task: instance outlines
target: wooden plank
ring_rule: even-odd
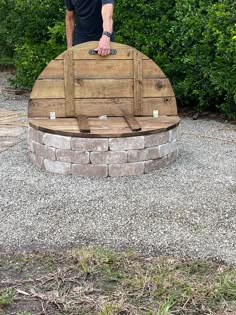
[[[170,116],[161,116],[157,118],[151,117],[138,117],[136,118],[138,122],[142,128],[142,130],[147,130],[159,128],[167,128],[180,122],[180,118],[175,116],[168,117]]]
[[[65,101],[65,112],[67,117],[76,115],[75,114],[74,95],[74,78],[73,59],[73,52],[71,49],[66,55],[64,61],[64,81]]]
[[[86,79],[82,80],[78,79],[79,80],[75,80],[75,98],[98,98],[105,99],[103,98],[122,97],[133,97],[133,80],[131,79],[92,79],[90,80]]]
[[[118,98],[96,99],[92,99],[89,98],[85,99],[75,99],[75,116],[79,115],[96,116],[104,115],[111,116],[118,116],[131,115],[133,106],[133,98]],[[30,100],[28,108],[28,115],[30,118],[37,117],[49,117],[50,112],[55,112],[57,118],[61,117],[65,117],[65,99],[34,99]],[[143,116],[153,116],[153,110],[158,110],[160,116],[163,115],[174,116],[178,114],[177,110],[175,97],[162,97],[158,98],[143,98]]]
[[[96,99],[87,98],[85,99],[75,99],[75,116],[78,116],[79,114],[89,116],[101,116],[99,115],[116,116],[131,115],[133,106],[133,98],[118,98]],[[65,99],[49,99],[34,99],[29,101],[28,111],[28,115],[30,118],[37,117],[49,117],[50,112],[55,112],[57,118],[61,117],[65,117]]]
[[[38,78],[39,79],[64,79],[64,61],[62,60],[52,60],[47,66],[41,73]]]
[[[74,60],[74,78],[77,79],[87,79],[85,78],[91,79],[95,78],[108,79],[122,79],[122,78],[126,79],[133,78],[133,64],[132,60],[123,60],[121,63],[120,60],[111,60],[103,59],[101,60]],[[43,71],[37,79],[64,79],[64,64],[63,60],[52,60],[48,65]]]
[[[142,115],[148,116],[152,116],[153,114],[153,110],[158,110],[160,116],[161,115],[172,115],[174,116],[178,114],[177,111],[176,101],[175,97],[171,96],[173,97],[169,97],[149,98],[143,98],[142,113]]]
[[[65,99],[47,99],[41,98],[43,99],[34,99],[29,101],[28,112],[28,117],[32,118],[35,117],[48,117],[50,116],[50,112],[55,112],[57,118],[60,117],[65,117]]]
[[[117,98],[113,97],[115,98],[99,99],[93,99],[89,98],[81,99],[75,99],[75,109],[76,115],[81,114],[81,115],[94,116],[106,115],[109,116],[117,116],[130,115],[132,114],[133,106],[133,98]]]
[[[65,98],[64,85],[64,80],[36,80],[30,96],[31,99],[33,99],[52,98],[55,99]]]
[[[109,134],[113,136],[119,135],[123,133],[130,134],[130,129],[127,125],[127,127],[116,129],[112,128],[114,129],[105,129],[91,128],[91,132],[92,134],[96,134],[103,135],[105,138],[107,134]]]
[[[31,119],[28,121],[33,122],[38,126],[53,127],[62,129],[62,130],[67,128],[75,129],[78,127],[78,123],[77,118],[59,118],[55,120],[51,120],[47,118],[43,119]],[[123,128],[127,128],[127,123],[123,117],[110,117],[106,120],[102,120],[97,117],[90,118],[89,116],[88,120],[90,128],[97,128],[95,129],[103,128],[101,129],[112,128],[116,129]],[[159,118],[149,117],[135,117],[136,120],[142,128],[151,126],[152,128],[154,127],[158,129],[161,124],[174,125],[180,121],[180,118],[177,116],[160,116]]]
[[[165,74],[163,72],[160,68],[153,60],[149,59],[145,60],[143,60],[143,78],[146,79],[153,79],[166,78]]]
[[[84,115],[81,115],[77,117],[78,122],[80,131],[85,133],[89,133],[90,131],[90,127],[88,121],[88,117]]]
[[[167,78],[165,79],[147,79],[143,80],[143,97],[164,97],[175,96],[169,80]]]
[[[140,125],[139,124],[135,118],[136,117],[132,116],[125,115],[124,117],[132,131],[140,131],[141,129]]]
[[[29,119],[29,121],[33,122],[38,126],[52,126],[61,127],[62,129],[67,127],[68,126],[75,127],[73,126],[78,127],[78,123],[77,118],[58,118],[54,120],[52,120],[48,118],[32,118],[34,119]]]
[[[123,60],[121,63],[120,60],[111,60],[103,59],[101,60],[74,60],[74,74],[75,78],[133,78],[133,64],[132,60]],[[42,72],[37,79],[64,79],[64,64],[63,60],[52,60]],[[167,78],[163,72],[158,65],[155,64],[153,60],[148,59],[143,61],[143,79],[152,79]]]
[[[142,113],[142,100],[143,94],[142,89],[143,85],[142,62],[142,58],[139,52],[140,51],[134,50],[133,54],[134,72],[134,93],[133,91],[134,99],[134,105],[133,114],[136,115],[141,115]]]
[[[133,97],[133,79],[93,79],[89,80],[87,79],[83,80],[77,79],[79,80],[75,80],[75,98],[104,98]],[[52,80],[46,79],[44,80],[37,80],[32,91],[31,95],[31,99],[39,98],[65,98],[64,87],[64,81],[60,80]],[[144,79],[143,82],[143,97],[173,97],[175,96],[169,80],[167,79]]]
[[[92,78],[97,79],[133,79],[133,65],[132,60],[112,60],[103,58],[99,60],[74,60],[75,79],[90,79]]]
[[[36,129],[46,132],[50,132],[56,134],[79,137],[127,137],[137,135],[145,135],[152,134],[172,129],[178,125],[180,121],[178,116],[167,117],[169,116],[164,116],[159,118],[147,117],[136,117],[136,119],[142,128],[142,131],[137,131],[131,132],[127,125],[126,121],[121,117],[111,117],[105,121],[101,120],[97,118],[89,118],[90,133],[81,133],[78,124],[77,119],[73,118],[58,118],[57,120],[43,119],[30,119],[29,124]]]

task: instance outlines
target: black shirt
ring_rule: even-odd
[[[65,0],[65,5],[67,10],[75,12],[75,31],[73,37],[73,45],[89,41],[95,41],[99,40],[102,35],[103,29],[103,22],[101,13],[102,5],[110,3],[114,5],[114,0]]]

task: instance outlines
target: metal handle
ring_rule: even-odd
[[[95,55],[98,54],[98,51],[93,49],[91,49],[87,52],[91,55]],[[110,51],[110,55],[116,55],[117,54],[117,50],[115,49],[111,49]]]

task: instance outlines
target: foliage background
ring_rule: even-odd
[[[218,1],[210,0],[131,0],[116,0],[115,13],[115,27],[116,41],[133,46],[147,55],[159,65],[171,81],[173,85],[179,105],[188,105],[200,112],[209,109],[218,109],[230,118],[236,118],[236,2],[232,0],[222,0]],[[58,54],[66,49],[65,40],[64,18],[65,12],[63,0],[0,0],[0,62],[13,61],[17,69],[15,78],[10,82],[16,87],[22,86],[31,88],[36,78],[50,60],[54,59]]]

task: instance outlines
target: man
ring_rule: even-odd
[[[110,42],[113,36],[113,16],[114,0],[65,0],[66,10],[66,28],[67,48],[70,48],[74,45],[89,41],[99,41],[98,47],[96,49],[100,55],[105,56],[110,53]]]

